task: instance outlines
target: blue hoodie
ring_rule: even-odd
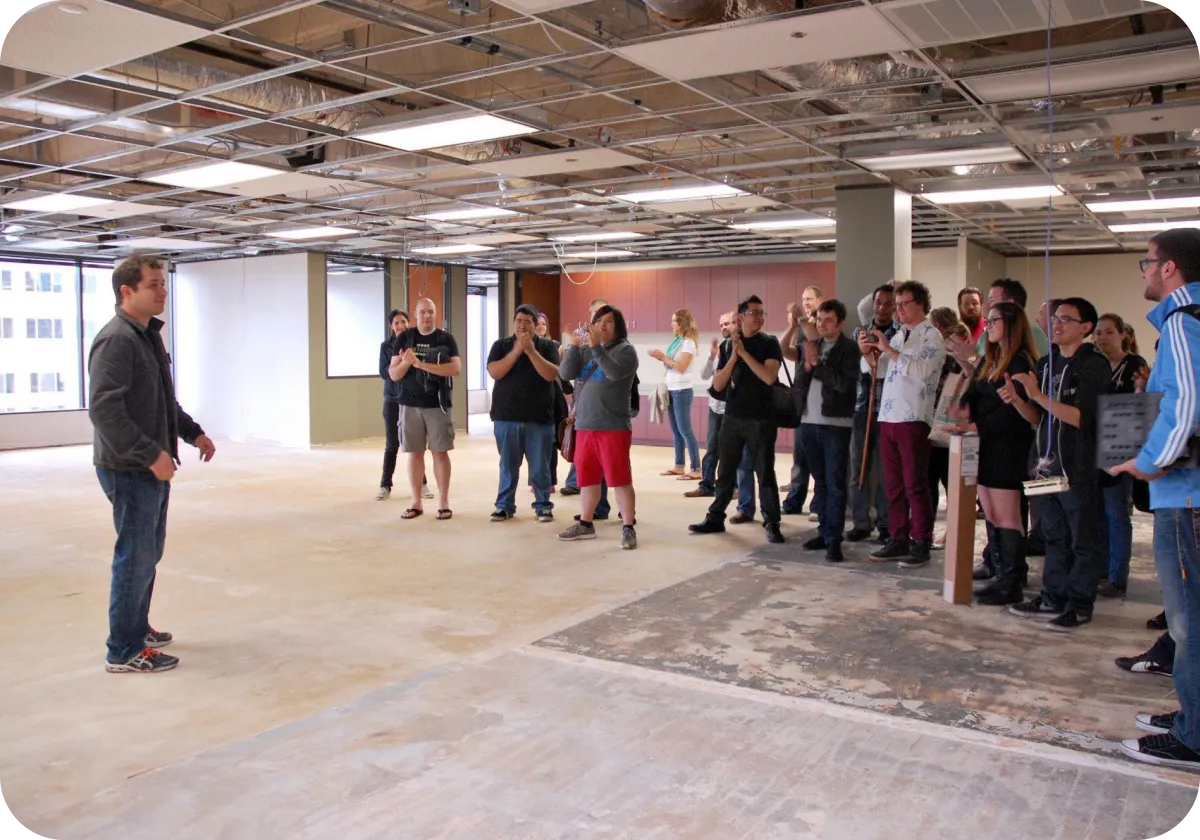
[[[1136,460],[1137,469],[1151,475],[1168,467],[1184,453],[1200,422],[1200,321],[1186,313],[1179,313],[1168,319],[1170,313],[1183,306],[1200,303],[1200,282],[1193,282],[1179,288],[1150,311],[1147,318],[1161,333],[1156,362],[1145,390],[1162,394],[1158,416]],[[1166,475],[1150,483],[1151,509],[1163,509],[1200,507],[1200,468],[1169,470]]]

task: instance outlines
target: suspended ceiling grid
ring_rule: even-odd
[[[836,187],[888,182],[911,193],[1055,183],[1066,193],[1060,200],[941,205],[914,199],[913,239],[918,246],[948,245],[964,235],[1006,254],[1143,248],[1147,233],[1115,234],[1111,224],[1200,218],[1200,207],[1100,216],[1084,206],[1090,201],[1199,195],[1200,60],[1193,37],[1172,12],[1135,0],[909,0],[785,3],[769,0],[651,0],[650,6],[627,1],[501,0],[467,15],[447,10],[445,0],[397,4],[383,0],[73,0],[42,6],[20,22],[0,55],[0,203],[60,191],[121,202],[68,213],[4,211],[5,249],[111,258],[148,245],[190,260],[316,248],[352,255],[422,258],[421,248],[472,244],[490,251],[432,257],[487,267],[550,266],[595,248],[627,250],[633,260],[810,252],[831,248],[832,227],[765,233],[729,226],[782,213],[834,219]],[[532,127],[514,139],[404,152],[356,138],[368,126],[402,122],[441,105],[507,117]],[[1011,145],[1022,158],[1008,163],[872,172],[856,161],[867,156]],[[165,187],[146,178],[186,165],[231,160],[271,167],[278,176],[207,190]],[[734,198],[638,205],[613,197],[625,191],[725,183],[748,193]],[[430,222],[417,215],[495,206],[520,214],[479,222]],[[551,237],[599,232],[641,233],[628,241],[562,246]],[[353,232],[292,243],[275,235],[283,229],[332,225]],[[1047,46],[1046,10],[1055,24]]]

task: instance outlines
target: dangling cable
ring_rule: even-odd
[[[1044,285],[1045,297],[1048,352],[1048,361],[1045,376],[1040,384],[1048,398],[1047,409],[1048,422],[1045,449],[1035,469],[1035,478],[1045,478],[1047,471],[1051,468],[1052,444],[1055,422],[1052,410],[1054,400],[1053,375],[1054,363],[1053,326],[1055,315],[1049,308],[1052,297],[1050,255],[1053,225],[1053,192],[1047,199],[1045,242],[1043,258],[1044,264]],[[1053,5],[1047,3],[1046,50],[1046,80],[1048,124],[1048,169],[1051,188],[1055,186],[1054,175],[1055,154],[1054,143],[1054,105],[1052,97],[1052,49]],[[1058,452],[1061,458],[1061,445]]]

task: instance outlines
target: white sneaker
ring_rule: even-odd
[[[431,489],[427,485],[422,488],[422,499],[434,499],[435,495]]]
[[[383,501],[389,499],[391,494],[391,489],[389,488],[381,487],[375,497],[375,501]]]
[[[809,521],[816,523],[820,521],[819,513],[813,512],[808,517]]]

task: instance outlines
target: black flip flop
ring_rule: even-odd
[[[402,519],[407,520],[415,519],[423,514],[423,510],[421,509],[407,508],[401,516]]]
[[[452,509],[439,509],[437,513],[436,519],[440,521],[452,519]]]

